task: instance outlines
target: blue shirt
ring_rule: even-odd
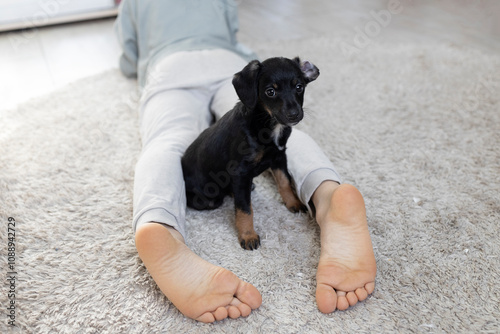
[[[116,20],[114,28],[123,51],[120,60],[120,69],[128,77],[138,76],[140,88],[144,86],[148,67],[153,65],[160,59],[175,52],[208,49],[226,49],[238,54],[248,61],[258,57],[249,49],[236,41],[236,33],[238,29],[237,4],[232,0],[123,0],[120,5],[119,14]]]

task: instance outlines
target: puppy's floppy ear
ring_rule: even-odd
[[[248,108],[253,109],[257,103],[258,93],[258,74],[260,73],[261,63],[257,60],[253,60],[243,68],[243,70],[235,74],[233,77],[232,83],[235,89],[238,96],[243,104]]]
[[[306,81],[306,83],[316,80],[320,73],[318,68],[315,65],[308,61],[301,61],[297,56],[294,60],[299,66],[303,74]]]

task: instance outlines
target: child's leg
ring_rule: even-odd
[[[363,300],[373,292],[376,272],[376,264],[367,224],[364,201],[360,193],[355,187],[345,184],[339,185],[340,179],[331,163],[314,141],[304,133],[294,129],[287,145],[287,159],[290,172],[295,181],[299,198],[310,208],[313,203],[315,217],[321,229],[321,253],[317,273],[317,282],[316,299],[319,310],[325,313],[333,312],[336,308],[343,310]]]
[[[323,181],[328,180],[341,184],[341,180],[340,176],[336,171],[332,163],[317,144],[310,136],[299,130],[294,128],[287,143],[287,149],[286,153],[289,172],[291,174],[295,184],[298,197],[308,208],[310,213],[313,214],[310,206],[310,202],[315,191]]]
[[[163,223],[173,227],[185,237],[185,230],[184,226],[186,202],[181,162],[181,157],[186,149],[202,130],[209,126],[211,118],[208,108],[210,96],[201,90],[176,89],[178,90],[168,90],[157,94],[150,99],[141,110],[141,123],[140,127],[143,143],[143,148],[138,162],[136,166],[134,189],[134,229],[146,223],[153,221]]]
[[[212,105],[224,104],[223,109],[230,105],[226,111],[232,107],[238,99],[231,84],[232,74],[242,69],[247,64],[240,56],[225,50],[200,50],[202,51],[182,52],[168,57],[157,65],[149,72],[148,83],[143,92],[143,99],[140,113],[143,148],[136,170],[134,193],[134,228],[150,221],[164,222],[178,230],[185,238],[184,222],[186,202],[182,170],[180,161],[183,154],[189,145],[212,121]],[[222,87],[228,94],[218,94]],[[179,89],[174,87],[185,87],[185,89]]]
[[[136,233],[136,247],[143,262],[160,289],[184,315],[202,322],[211,322],[229,317],[234,318],[247,315],[261,304],[261,295],[254,286],[241,280],[229,271],[205,261],[192,252],[184,243],[183,237],[186,201],[181,163],[181,157],[186,148],[209,123],[212,116],[207,110],[211,98],[193,90],[174,90],[157,94],[151,98],[143,110],[141,129],[143,140],[143,151],[137,165],[134,194]]]
[[[141,112],[141,133],[143,137],[143,151],[136,168],[134,196],[134,226],[136,230],[136,247],[143,262],[160,289],[181,312],[188,317],[204,322],[211,322],[229,317],[234,318],[250,314],[251,310],[259,307],[262,301],[260,293],[254,286],[241,280],[231,272],[201,259],[184,244],[185,194],[181,163],[181,156],[187,147],[210,122],[212,117],[208,109],[213,93],[206,89],[169,90],[158,87],[165,83],[172,82],[179,83],[181,77],[159,80],[157,87],[152,87]],[[200,64],[194,57],[202,57],[206,62],[212,60],[205,54],[190,54],[188,64]],[[188,75],[191,81],[200,78],[209,81],[200,71]],[[219,71],[213,70],[219,75]]]

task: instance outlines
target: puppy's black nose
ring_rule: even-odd
[[[300,121],[302,117],[302,113],[301,110],[297,109],[293,108],[295,109],[291,109],[287,110],[286,117],[290,122],[295,122]]]

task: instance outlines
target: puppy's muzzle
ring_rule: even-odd
[[[287,109],[284,114],[285,116],[286,121],[286,125],[292,126],[295,125],[300,122],[303,118],[303,111],[300,109],[294,108],[290,108],[292,109]]]

